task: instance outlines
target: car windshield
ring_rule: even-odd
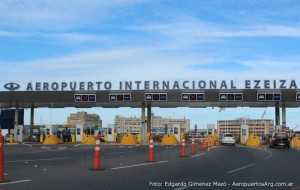
[[[224,137],[234,137],[233,134],[225,134]]]
[[[279,133],[275,135],[275,138],[280,138],[278,139],[283,138],[287,138],[288,137],[286,133]]]

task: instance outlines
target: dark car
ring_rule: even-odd
[[[290,139],[287,133],[285,132],[278,132],[273,135],[273,136],[270,140],[270,148],[272,148],[280,146],[284,148],[290,148]]]

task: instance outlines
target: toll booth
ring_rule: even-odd
[[[28,141],[29,136],[29,132],[27,127],[26,129],[23,125],[18,125],[17,128],[17,136],[16,140],[19,142],[23,142]]]
[[[58,129],[58,127],[56,126],[50,125],[46,125],[45,130],[45,135],[57,135]]]
[[[75,132],[76,134],[76,142],[82,142],[83,138],[82,140],[82,136],[84,132],[85,130],[86,132],[86,127],[87,129],[86,125],[82,124],[78,124],[77,123]]]
[[[215,130],[213,129],[215,129],[215,125],[213,124],[207,124],[207,135],[212,135],[212,136],[215,134]]]
[[[115,137],[115,133],[116,129],[114,124],[108,124],[107,127],[107,141],[110,142],[116,142]]]
[[[173,133],[179,143],[181,140],[181,124],[173,124],[172,129],[173,127]]]
[[[282,127],[281,125],[278,125],[274,126],[275,130],[274,128],[274,133],[279,132],[281,132],[283,128]]]
[[[249,125],[241,125],[240,141],[243,145],[248,139],[250,134],[249,133]]]

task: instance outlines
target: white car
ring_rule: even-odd
[[[236,141],[233,134],[227,133],[228,134],[223,134],[221,141],[221,145],[226,144],[230,144],[234,146],[236,142]]]

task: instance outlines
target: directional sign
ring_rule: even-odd
[[[257,93],[257,101],[281,101],[281,93]]]
[[[204,93],[182,93],[181,96],[181,100],[184,101],[204,101]]]
[[[96,94],[75,94],[74,97],[75,102],[96,102]]]
[[[131,101],[131,94],[129,93],[125,94],[109,94],[109,100],[110,102],[121,101]]]
[[[167,101],[167,93],[145,93],[145,101]]]
[[[243,93],[219,93],[219,101],[243,101]]]

